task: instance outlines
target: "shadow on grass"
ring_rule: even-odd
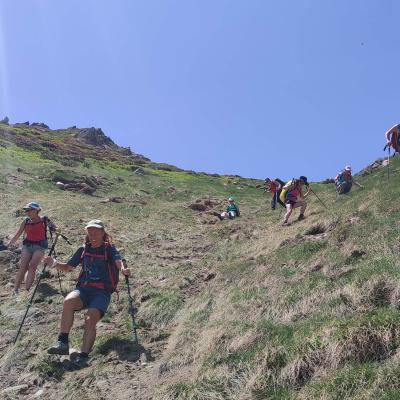
[[[117,352],[120,360],[131,362],[135,362],[139,360],[144,353],[146,361],[154,361],[154,357],[151,355],[151,351],[146,349],[140,344],[136,344],[131,340],[115,337],[109,339],[105,342],[97,347],[98,350],[101,354],[106,355],[113,351]]]
[[[37,292],[39,294],[47,297],[50,296],[58,295],[59,293],[60,292],[49,285],[49,284],[41,282],[38,287]]]

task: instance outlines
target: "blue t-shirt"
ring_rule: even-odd
[[[108,261],[103,259],[86,255],[84,257],[82,269],[82,274],[79,280],[81,282],[101,282],[103,274],[101,274],[101,269],[106,269],[108,262],[113,262],[117,260],[121,260],[121,257],[118,251],[114,245],[110,245],[107,250],[108,254]],[[67,262],[67,264],[75,268],[81,263],[81,257],[84,250],[86,246],[81,246],[75,253]],[[99,255],[104,255],[105,251],[105,246],[104,243],[101,247],[93,248],[89,244],[87,247],[86,253],[89,253]]]

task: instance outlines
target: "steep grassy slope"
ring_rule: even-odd
[[[23,384],[28,386],[2,393],[5,398],[29,397],[41,390],[39,398],[88,399],[96,398],[179,399],[396,399],[400,397],[400,358],[398,338],[400,323],[398,304],[400,297],[398,254],[400,250],[398,235],[400,212],[397,206],[400,166],[396,159],[391,165],[391,182],[387,184],[386,169],[380,169],[362,180],[367,190],[354,189],[350,195],[337,199],[332,185],[314,184],[313,188],[329,207],[325,209],[311,196],[306,220],[284,228],[280,226],[279,211],[269,211],[269,201],[252,180],[161,170],[152,162],[142,163],[140,172],[122,157],[111,160],[89,157],[66,166],[64,158],[44,159],[40,151],[9,144],[0,148],[1,236],[12,235],[21,219],[14,212],[31,198],[40,201],[46,214],[54,218],[74,243],[73,249],[61,242],[60,258],[68,256],[82,241],[84,221],[99,217],[106,222],[132,268],[140,331],[141,348],[132,347],[126,296],[122,289],[119,303],[115,301],[101,323],[90,367],[78,372],[65,372],[59,359],[45,354],[44,349],[53,342],[57,332],[62,299],[56,276],[44,280],[19,342],[14,348],[10,345],[27,301],[10,299],[10,282],[15,272],[15,254],[0,252],[3,261],[0,318],[3,335],[0,340],[1,365],[0,388]],[[223,205],[224,197],[232,194],[237,197],[244,216],[234,221],[215,222],[215,217],[187,208],[187,204],[197,198],[212,196]],[[93,196],[59,190],[52,180],[55,174],[101,177],[102,184]],[[71,343],[76,347],[80,344],[82,319],[77,317]],[[74,286],[75,273],[63,276],[62,288],[65,292]],[[123,203],[101,202],[113,196],[123,197]]]

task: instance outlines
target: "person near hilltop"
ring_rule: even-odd
[[[393,151],[400,153],[400,124],[393,125],[390,129],[385,132],[386,144],[385,149],[391,147],[395,150]]]
[[[81,269],[75,289],[67,295],[64,301],[57,343],[48,349],[48,354],[69,355],[69,334],[74,322],[74,312],[86,309],[84,329],[81,351],[75,359],[71,361],[71,369],[79,369],[87,366],[90,353],[93,347],[96,336],[96,325],[106,312],[110,302],[111,295],[116,289],[119,277],[119,270],[123,275],[130,276],[130,269],[124,267],[119,253],[113,243],[111,235],[105,230],[104,223],[100,220],[91,220],[86,226],[86,235],[84,244],[72,255],[67,262],[61,262],[49,256],[45,258],[45,263],[51,268],[55,268],[65,272],[72,271],[80,265]]]
[[[21,252],[19,267],[15,278],[13,295],[17,295],[24,278],[25,280],[25,287],[28,292],[34,281],[37,267],[43,259],[48,245],[47,231],[52,232],[56,230],[56,225],[46,216],[40,216],[41,207],[37,202],[33,201],[25,205],[23,208],[25,216],[20,226],[15,234],[9,242],[7,247],[13,247],[21,235],[24,234],[23,244]]]
[[[228,204],[225,212],[220,213],[216,212],[212,213],[218,217],[221,221],[226,218],[233,219],[240,216],[240,212],[239,207],[235,202],[234,198],[229,196],[228,200]]]
[[[272,180],[269,178],[265,178],[263,187],[264,191],[268,193],[272,193],[271,208],[273,210],[275,210],[276,206],[277,203],[281,204],[285,208],[285,204],[281,201],[279,197],[282,190],[284,184],[280,179],[276,179]]]
[[[307,177],[303,176],[300,176],[299,179],[293,179],[288,182],[283,186],[282,191],[280,195],[280,200],[285,203],[286,208],[286,212],[283,221],[282,226],[287,226],[289,223],[289,219],[294,209],[300,207],[300,213],[298,217],[299,221],[304,219],[304,215],[307,205],[306,199],[310,192]],[[304,185],[308,188],[307,192],[303,193]]]
[[[349,193],[351,189],[353,184],[354,184],[360,188],[363,189],[364,187],[356,181],[354,179],[352,175],[352,170],[350,166],[345,166],[345,167],[334,179],[335,184],[338,195]]]

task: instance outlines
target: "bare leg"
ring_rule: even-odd
[[[36,250],[33,254],[28,266],[28,272],[26,277],[25,284],[26,290],[30,289],[34,281],[37,268],[37,267],[40,263],[44,257],[44,252],[40,250]]]
[[[22,282],[27,271],[30,260],[32,255],[31,254],[27,249],[23,247],[22,250],[20,262],[20,267],[15,277],[14,290],[18,290],[19,289]]]
[[[293,208],[291,204],[286,204],[286,210],[287,210],[284,216],[284,221],[282,222],[287,223],[290,216],[292,214]]]
[[[301,215],[304,214],[305,211],[307,206],[307,202],[304,200],[299,200],[293,205],[293,209],[296,208],[300,207],[300,213]]]
[[[101,316],[101,312],[97,309],[93,308],[89,308],[85,316],[85,322],[83,340],[81,348],[81,351],[88,354],[90,353],[93,347],[95,341],[96,335],[96,323],[100,320]]]
[[[63,310],[61,320],[60,329],[60,333],[69,333],[72,327],[74,320],[74,312],[82,309],[83,305],[78,292],[70,292],[64,300]]]
[[[303,215],[307,207],[307,202],[303,200],[301,205],[300,214]]]

